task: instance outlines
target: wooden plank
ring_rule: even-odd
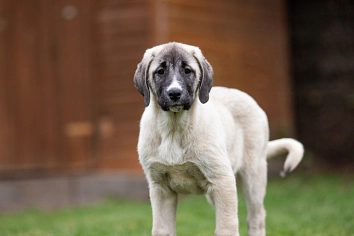
[[[279,9],[279,6],[281,6],[282,2],[281,0],[276,0],[269,2],[261,0],[247,1],[238,0],[232,1],[227,1],[223,0],[219,1],[208,1],[208,2],[201,0],[192,1],[168,0],[169,4],[171,4],[179,8],[182,8],[188,11],[188,9],[195,11],[201,11],[205,12],[210,15],[217,12],[220,12],[219,17],[226,15],[240,15],[241,17],[253,15],[273,15],[280,12],[275,11],[275,9]],[[188,12],[185,13],[188,14]]]
[[[9,40],[8,55],[12,54],[8,59],[10,63],[9,66],[9,94],[11,94],[10,115],[14,125],[13,130],[14,139],[12,140],[16,146],[15,151],[15,155],[12,160],[14,165],[23,168],[39,162],[38,157],[45,155],[43,147],[46,140],[42,127],[43,123],[43,109],[41,79],[38,72],[38,55],[39,41],[38,36],[40,19],[38,10],[39,8],[39,2],[32,2],[19,0],[11,2],[10,9],[10,18],[11,20]]]
[[[120,40],[118,41],[110,41],[102,45],[100,45],[100,49],[105,53],[112,53],[120,52],[121,55],[121,51],[131,52],[132,50],[136,51],[140,51],[140,49],[143,53],[146,49],[146,40],[148,39],[147,32],[148,31],[144,30],[140,32],[135,34],[127,34],[121,35],[112,33],[108,36],[113,38],[119,36]]]
[[[138,134],[139,120],[144,107],[141,95],[135,89],[133,83],[133,78],[137,63],[142,59],[143,54],[148,47],[150,42],[151,35],[149,35],[150,29],[149,18],[150,20],[149,5],[150,1],[141,1],[138,6],[135,2],[126,2],[121,5],[122,1],[115,1],[116,5],[111,1],[105,0],[98,8],[99,16],[97,20],[98,40],[99,47],[98,48],[98,79],[96,83],[98,89],[97,94],[97,99],[99,104],[98,111],[98,120],[110,120],[109,131],[104,131],[104,128],[101,129],[98,141],[98,168],[138,169],[141,170],[137,157],[136,148]],[[107,136],[103,133],[111,133]]]
[[[44,109],[43,114],[43,129],[45,133],[46,141],[42,148],[46,150],[44,154],[39,157],[41,163],[47,168],[59,168],[63,166],[63,162],[65,155],[65,148],[63,148],[63,139],[61,134],[60,115],[58,115],[59,105],[59,95],[57,87],[56,89],[57,84],[56,80],[58,79],[55,73],[55,66],[56,62],[55,53],[55,45],[56,41],[55,34],[55,16],[53,16],[53,9],[55,9],[55,5],[52,1],[40,0],[40,20],[41,18],[39,36],[40,40],[39,55],[38,62],[39,60],[39,74],[42,79],[43,97],[43,105]]]
[[[141,5],[147,2],[145,1],[147,0],[100,0],[98,6],[104,8],[121,7],[125,7],[135,5]]]
[[[15,174],[16,170],[36,170],[36,172],[73,166],[87,167],[92,153],[92,137],[67,136],[65,129],[67,124],[75,125],[80,121],[92,123],[93,116],[91,109],[94,109],[90,99],[92,94],[90,82],[93,76],[92,47],[91,37],[92,27],[92,8],[88,2],[83,0],[72,1],[20,0],[8,1],[0,0],[0,143],[0,170],[6,163],[6,169]],[[63,12],[62,9],[73,4],[80,9],[79,15],[72,25],[62,18],[73,12]],[[4,10],[7,18],[6,35],[1,32],[1,17]]]
[[[64,136],[67,125],[72,125],[78,122],[93,123],[92,119],[91,88],[92,61],[91,22],[92,1],[74,0],[76,1],[64,0],[56,0],[56,8],[59,9],[58,15],[58,19],[56,27],[58,47],[57,56],[58,64],[59,88],[61,92],[60,97],[61,102],[60,109],[63,124],[62,133]],[[76,138],[69,136],[65,136],[65,145],[67,148],[67,162],[70,168],[87,168],[91,160],[92,150],[92,136]]]
[[[6,39],[5,34],[7,33],[8,25],[8,18],[6,12],[6,0],[0,0],[0,170],[9,167],[10,149],[9,135],[10,129],[9,131],[8,102],[7,86],[8,78],[7,74],[6,51]]]
[[[52,13],[53,5],[50,5],[48,1],[41,0],[37,1],[29,1],[18,0],[14,1],[7,1],[7,7],[6,11],[8,20],[8,24],[6,32],[6,41],[7,47],[4,53],[6,57],[7,85],[6,90],[9,99],[7,100],[8,114],[11,120],[7,125],[9,132],[7,139],[9,147],[13,150],[10,155],[11,162],[8,166],[9,173],[16,174],[16,170],[24,170],[28,171],[35,170],[37,174],[47,168],[51,168],[58,167],[57,156],[56,152],[61,150],[58,146],[57,133],[55,129],[57,114],[57,107],[54,101],[56,97],[53,81],[55,80],[53,73],[53,57],[52,53],[54,48],[51,36],[54,35],[50,32],[53,17]]]

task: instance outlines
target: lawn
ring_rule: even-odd
[[[283,179],[273,179],[269,180],[267,195],[265,202],[267,213],[267,234],[274,236],[296,236],[342,236],[354,235],[354,180],[348,177],[330,176],[300,176],[292,175]],[[35,210],[28,210],[23,212],[0,215],[0,236],[104,236],[120,235],[125,236],[135,235],[139,236],[150,235],[151,225],[151,211],[149,202],[139,202],[108,200],[102,203],[92,206],[78,207],[50,212],[46,212]],[[213,210],[208,204],[203,196],[189,196],[180,198],[177,219],[177,233],[184,236],[213,235],[215,223]],[[246,224],[246,210],[243,197],[240,193],[239,206],[240,230],[241,235],[247,235]]]

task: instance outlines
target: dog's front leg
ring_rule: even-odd
[[[208,192],[208,197],[214,206],[216,213],[216,223],[215,236],[239,236],[238,226],[237,205],[237,200],[236,183],[234,175],[230,175],[232,176],[223,177],[217,180],[211,187]]]
[[[176,236],[176,222],[175,224],[176,218],[177,194],[171,190],[158,184],[151,184],[149,189],[150,195],[150,199],[152,207],[153,220],[152,235],[155,236]]]

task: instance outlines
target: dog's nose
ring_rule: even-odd
[[[168,95],[171,100],[175,102],[179,100],[181,97],[182,91],[179,89],[170,89],[172,90],[168,91]]]

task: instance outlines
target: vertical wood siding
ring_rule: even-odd
[[[98,124],[101,129],[97,146],[98,150],[99,168],[141,169],[137,160],[136,146],[138,137],[139,121],[144,107],[142,97],[135,89],[133,83],[133,78],[137,65],[140,61],[145,51],[149,46],[151,34],[150,30],[149,13],[149,1],[139,0],[132,1],[124,0],[120,1],[104,0],[99,2],[98,7],[97,22],[98,58],[97,56],[98,74],[96,79],[98,110]]]
[[[133,78],[136,67],[147,48],[164,42],[177,41],[199,46],[215,69],[215,84],[239,88],[251,94],[268,113],[274,137],[283,129],[290,134],[293,130],[290,87],[288,69],[285,10],[283,1],[265,1],[261,0],[243,1],[222,0],[218,1],[156,0],[12,0],[0,0],[0,173],[16,173],[20,170],[28,170],[34,173],[45,171],[107,169],[141,170],[136,151],[140,118],[144,108],[143,99],[133,86]]]
[[[92,60],[91,51],[90,19],[91,15],[89,1],[77,1],[16,0],[12,1],[0,0],[0,17],[5,23],[0,32],[1,95],[0,99],[1,119],[1,128],[0,138],[1,146],[0,171],[22,170],[41,171],[53,169],[88,168],[91,149],[91,137],[76,137],[68,136],[66,132],[66,126],[74,123],[91,122],[90,80],[91,70],[90,60]],[[77,11],[70,20],[64,18],[63,10],[66,6],[71,6]]]

